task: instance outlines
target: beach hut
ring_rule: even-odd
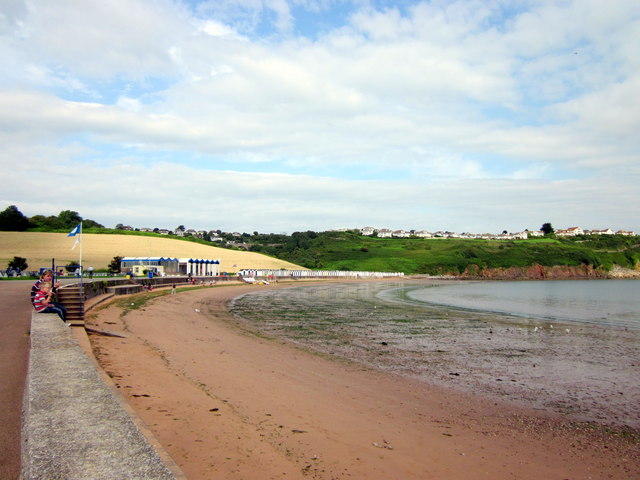
[[[182,258],[178,260],[179,269],[179,273],[184,275],[199,276],[215,276],[219,275],[219,270],[220,260],[206,259]]]

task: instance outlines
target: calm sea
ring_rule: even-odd
[[[479,311],[517,315],[566,322],[584,323],[633,328],[640,328],[640,280],[584,280],[566,281],[551,281],[483,282],[433,286],[406,290],[405,298],[411,301]]]

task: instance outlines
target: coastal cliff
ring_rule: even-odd
[[[535,265],[523,267],[489,268],[480,269],[475,265],[470,265],[465,271],[456,276],[460,278],[496,280],[546,280],[577,279],[640,278],[640,268],[634,269],[622,267],[615,265],[609,272],[602,268],[589,265],[573,266],[561,265],[549,266]]]

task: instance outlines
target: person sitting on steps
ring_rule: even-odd
[[[41,284],[48,283],[52,286],[51,290],[52,294],[51,299],[49,305],[54,307],[62,311],[64,317],[66,318],[67,314],[67,309],[60,303],[55,301],[57,294],[57,290],[60,286],[60,282],[53,283],[53,272],[51,269],[47,269],[42,272],[39,280],[35,282],[31,289],[31,300],[33,305],[34,299],[38,291],[40,290]]]
[[[33,301],[33,306],[38,313],[57,313],[63,321],[66,321],[66,310],[64,310],[54,302],[52,302],[53,291],[51,282],[42,282],[38,291],[35,295]]]

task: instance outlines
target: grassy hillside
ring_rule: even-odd
[[[615,265],[628,268],[636,268],[640,259],[640,239],[636,237],[602,236],[562,239],[548,238],[514,241],[447,239],[384,239],[363,236],[353,232],[298,232],[290,236],[277,236],[251,237],[249,245],[253,252],[225,249],[175,238],[130,234],[83,234],[83,265],[104,270],[115,256],[155,256],[221,259],[221,271],[234,272],[244,268],[302,268],[336,270],[401,271],[407,274],[456,274],[492,269],[524,268],[536,265],[547,267],[561,266],[583,268],[605,272]],[[70,250],[75,240],[62,233],[20,232],[0,232],[0,268],[6,268],[7,262],[15,256],[27,258],[30,270],[51,265],[51,258],[55,258],[57,266],[78,260],[79,248]]]
[[[96,269],[105,269],[115,256],[160,256],[181,258],[185,257],[192,258],[219,259],[221,271],[235,272],[243,268],[275,268],[300,269],[298,265],[257,253],[224,249],[176,239],[149,236],[82,234],[82,243],[83,263],[86,267],[92,266]],[[15,256],[26,258],[29,265],[29,270],[36,270],[41,267],[50,267],[52,258],[56,259],[56,265],[65,265],[78,259],[80,247],[71,250],[75,240],[63,233],[19,232],[0,232],[0,268],[4,269],[9,261]]]
[[[494,269],[540,265],[548,267],[557,266],[581,267],[586,266],[605,271],[611,269],[614,264],[629,268],[635,267],[640,259],[640,239],[633,237],[610,236],[564,239],[546,238],[516,241],[449,239],[384,239],[362,236],[353,232],[326,232],[319,234],[308,232],[293,235],[286,243],[263,247],[259,250],[309,268],[349,270],[401,271],[407,274],[435,274],[446,273],[457,274],[469,269]]]

